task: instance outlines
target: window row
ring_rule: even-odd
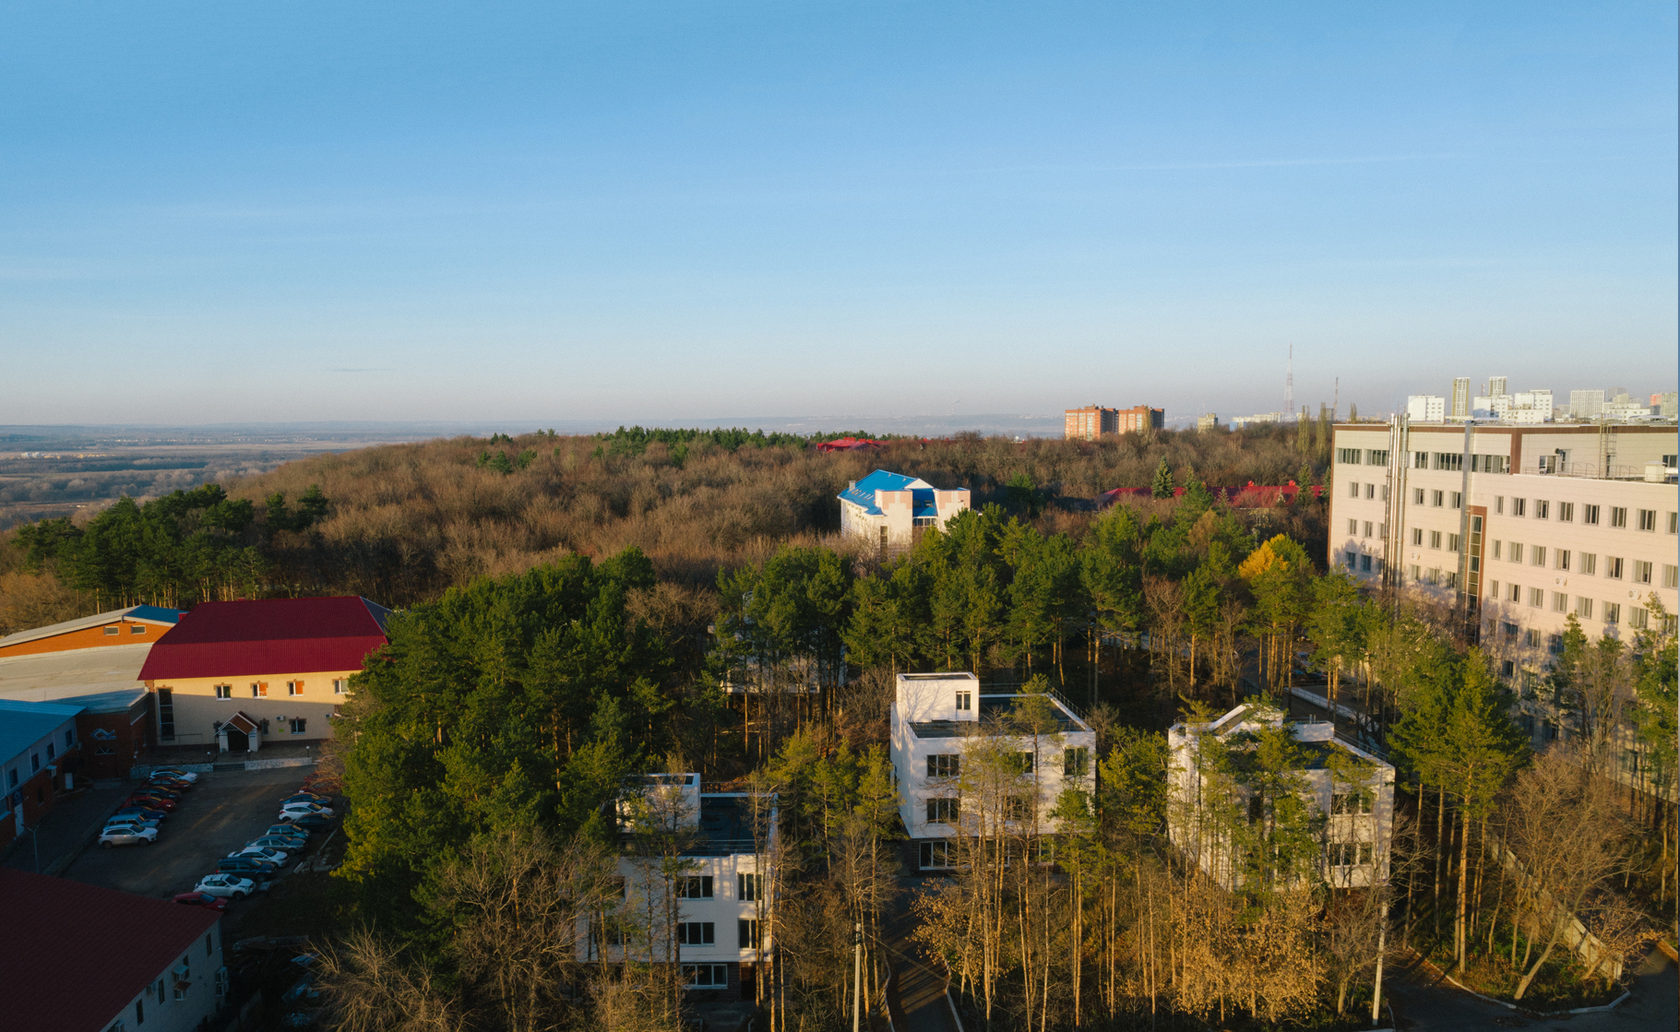
[[[1680,515],[1675,512],[1660,513],[1659,510],[1618,506],[1605,507],[1595,503],[1553,502],[1548,499],[1513,497],[1509,499],[1510,516],[1546,520],[1555,518],[1558,522],[1576,522],[1577,512],[1583,525],[1602,526],[1608,516],[1608,526],[1614,529],[1625,529],[1631,525],[1640,531],[1655,532],[1661,522],[1667,534],[1675,534],[1680,526]],[[1505,514],[1507,510],[1506,496],[1495,496],[1495,514]]]
[[[1389,451],[1384,449],[1337,448],[1337,461],[1341,463],[1356,465],[1361,463],[1374,466],[1386,466],[1389,460]]]
[[[674,887],[677,898],[700,899],[714,899],[714,877],[710,875],[688,875],[677,878]],[[743,901],[755,901],[760,897],[762,890],[762,876],[755,873],[739,873],[737,877],[737,887],[736,898]]]
[[[1431,490],[1427,491],[1423,488],[1413,488],[1412,495],[1412,504],[1419,506],[1427,504],[1431,507],[1458,509],[1462,508],[1462,495],[1460,491]]]
[[[264,698],[269,696],[269,685],[267,681],[249,682],[250,698]],[[305,682],[301,680],[291,680],[286,682],[286,695],[290,697],[305,695]],[[234,687],[230,684],[216,684],[214,688],[215,699],[228,700],[233,699]],[[332,695],[345,695],[348,688],[348,679],[332,679]]]
[[[1566,614],[1571,611],[1570,594],[1532,587],[1525,589],[1521,585],[1507,584],[1505,593],[1501,594],[1499,581],[1489,581],[1490,597],[1516,605],[1524,605],[1533,609],[1549,609],[1554,613]],[[1623,607],[1619,601],[1603,601],[1601,605],[1594,598],[1586,596],[1574,596],[1573,612],[1581,619],[1599,619],[1608,626],[1622,623]],[[1639,606],[1628,606],[1628,625],[1637,631],[1649,627],[1649,610]],[[1514,635],[1515,624],[1506,624]],[[1538,645],[1537,639],[1529,644]]]
[[[1422,528],[1413,528],[1411,534],[1411,545],[1420,547],[1424,546],[1427,538],[1427,546],[1433,549],[1440,549],[1444,548],[1449,551],[1457,552],[1460,548],[1461,536],[1456,533],[1437,531],[1426,531]]]
[[[1349,481],[1348,497],[1353,498],[1377,499],[1380,495],[1381,499],[1386,501],[1389,496],[1389,490],[1386,484],[1379,485],[1375,483],[1363,483]]]

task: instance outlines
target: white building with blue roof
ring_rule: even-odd
[[[925,480],[878,469],[862,479],[852,483],[839,495],[842,536],[858,538],[882,552],[909,548],[927,528],[943,528],[953,516],[970,508],[970,492],[965,487],[946,490],[935,488]]]

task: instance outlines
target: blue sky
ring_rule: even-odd
[[[1247,4],[723,3],[125,3],[0,3],[0,423],[355,419],[505,420],[513,428],[577,419],[660,424],[779,413],[854,425],[887,415],[1050,412],[1092,402],[1238,414],[1281,407],[1286,349],[1294,345],[1297,405],[1340,397],[1372,413],[1417,392],[1445,393],[1453,376],[1509,375],[1512,387],[1674,389],[1677,327],[1677,31],[1674,3]]]

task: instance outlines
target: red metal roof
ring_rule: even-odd
[[[387,642],[383,629],[389,611],[361,597],[281,599],[202,603],[189,612],[153,645],[138,677],[145,681],[173,678],[256,676],[358,670],[368,654]]]
[[[210,980],[218,960],[204,955],[203,938],[221,919],[214,911],[10,869],[0,869],[0,914],[4,914],[7,948],[0,952],[0,983],[12,987],[3,1009],[5,1027],[50,1032],[103,1032],[116,1018],[134,1019],[129,1004],[152,982],[167,975],[184,954],[190,956],[193,980]]]

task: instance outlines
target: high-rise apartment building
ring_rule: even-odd
[[[1569,400],[1570,415],[1576,419],[1593,419],[1599,417],[1605,402],[1605,393],[1603,389],[1578,389],[1570,391]]]
[[[1487,384],[1487,388],[1486,392],[1488,396],[1496,398],[1507,394],[1508,378],[1504,376],[1491,376]]]
[[[1093,440],[1101,436],[1115,433],[1117,410],[1092,404],[1083,408],[1065,410],[1064,438],[1071,440]]]
[[[1458,377],[1453,380],[1448,414],[1448,418],[1455,420],[1464,420],[1471,417],[1471,402],[1470,381],[1468,377]]]

